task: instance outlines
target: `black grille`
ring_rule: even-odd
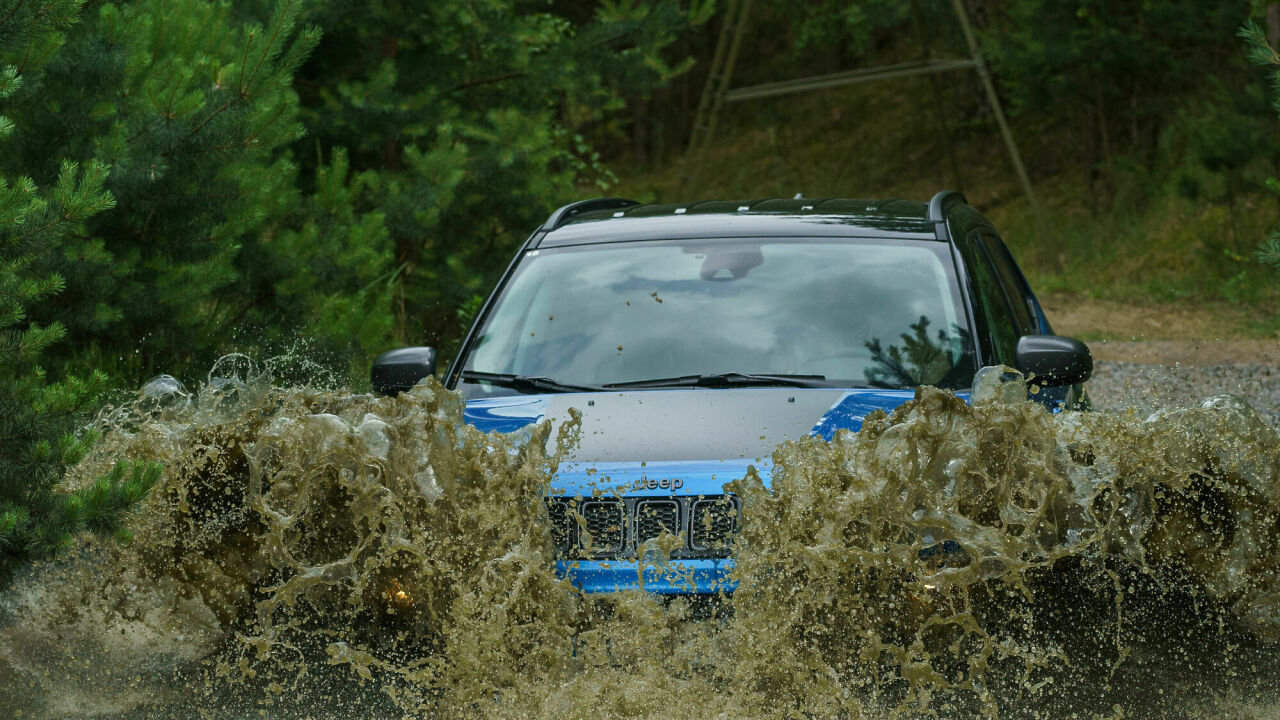
[[[551,497],[546,500],[553,543],[558,557],[565,559],[615,559],[635,558],[640,545],[660,535],[664,529],[675,535],[684,535],[685,544],[671,549],[671,558],[718,558],[730,555],[730,539],[737,526],[738,504],[734,496],[692,496],[662,497],[644,496],[617,498],[587,498]]]
[[[691,511],[691,521],[690,544],[693,549],[713,553],[727,553],[730,537],[736,527],[737,511],[736,504],[730,496],[724,496],[719,498],[698,500],[693,503]]]
[[[569,515],[569,503],[550,500],[546,503],[553,545],[558,555],[566,556],[571,548],[571,540],[574,536],[571,524],[576,521]]]
[[[678,534],[681,529],[679,522],[679,506],[677,502],[669,500],[644,500],[636,503],[635,520],[636,536],[635,541],[637,545],[660,536],[664,530],[672,534]]]
[[[579,546],[583,551],[593,554],[615,554],[622,550],[625,519],[624,520],[625,504],[621,501],[586,501],[581,506],[582,523],[579,534]]]

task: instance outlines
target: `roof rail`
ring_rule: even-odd
[[[961,192],[950,190],[946,190],[936,193],[929,202],[928,213],[928,221],[932,223],[942,223],[946,221],[945,210],[945,205],[952,202],[968,203],[965,197]]]
[[[621,209],[641,204],[633,200],[618,198],[598,198],[575,202],[555,210],[539,230],[549,232],[559,228],[581,213],[602,210]]]

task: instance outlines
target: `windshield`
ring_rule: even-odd
[[[528,251],[483,326],[462,367],[468,371],[548,378],[564,383],[593,386],[693,375],[728,373],[819,376],[831,386],[904,388],[924,384],[955,388],[968,387],[976,370],[967,321],[962,311],[948,246],[943,243],[840,239],[772,239],[760,240],[693,240],[599,244]],[[514,392],[473,378],[459,385],[470,395]]]

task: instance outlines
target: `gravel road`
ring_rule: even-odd
[[[1273,425],[1280,428],[1280,365],[1156,365],[1131,362],[1096,361],[1094,376],[1086,386],[1097,409],[1107,411],[1123,411],[1130,407],[1143,416],[1161,407],[1179,407],[1197,405],[1207,397],[1227,393],[1240,396]]]

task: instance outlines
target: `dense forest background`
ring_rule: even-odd
[[[1264,261],[1280,261],[1280,245],[1264,238],[1280,217],[1280,201],[1266,183],[1280,169],[1280,135],[1271,93],[1280,4],[1245,0],[964,0],[1044,210],[1037,219],[1012,172],[977,75],[971,71],[869,84],[731,105],[698,161],[686,162],[684,152],[725,8],[713,0],[451,0],[357,3],[340,0],[97,0],[0,0],[0,553],[5,565],[54,552],[82,529],[115,533],[120,515],[153,484],[161,468],[122,464],[92,487],[61,493],[56,482],[94,440],[76,429],[104,402],[163,372],[197,385],[218,356],[234,351],[260,357],[290,353],[328,370],[335,383],[362,388],[372,356],[397,345],[432,344],[448,355],[518,243],[560,203],[605,194],[663,201],[789,195],[927,198],[941,187],[959,187],[1002,228],[1039,289],[1157,301],[1250,306],[1248,332],[1275,334],[1277,290]],[[963,57],[968,53],[949,0],[756,0],[731,85],[736,87],[929,57]]]

